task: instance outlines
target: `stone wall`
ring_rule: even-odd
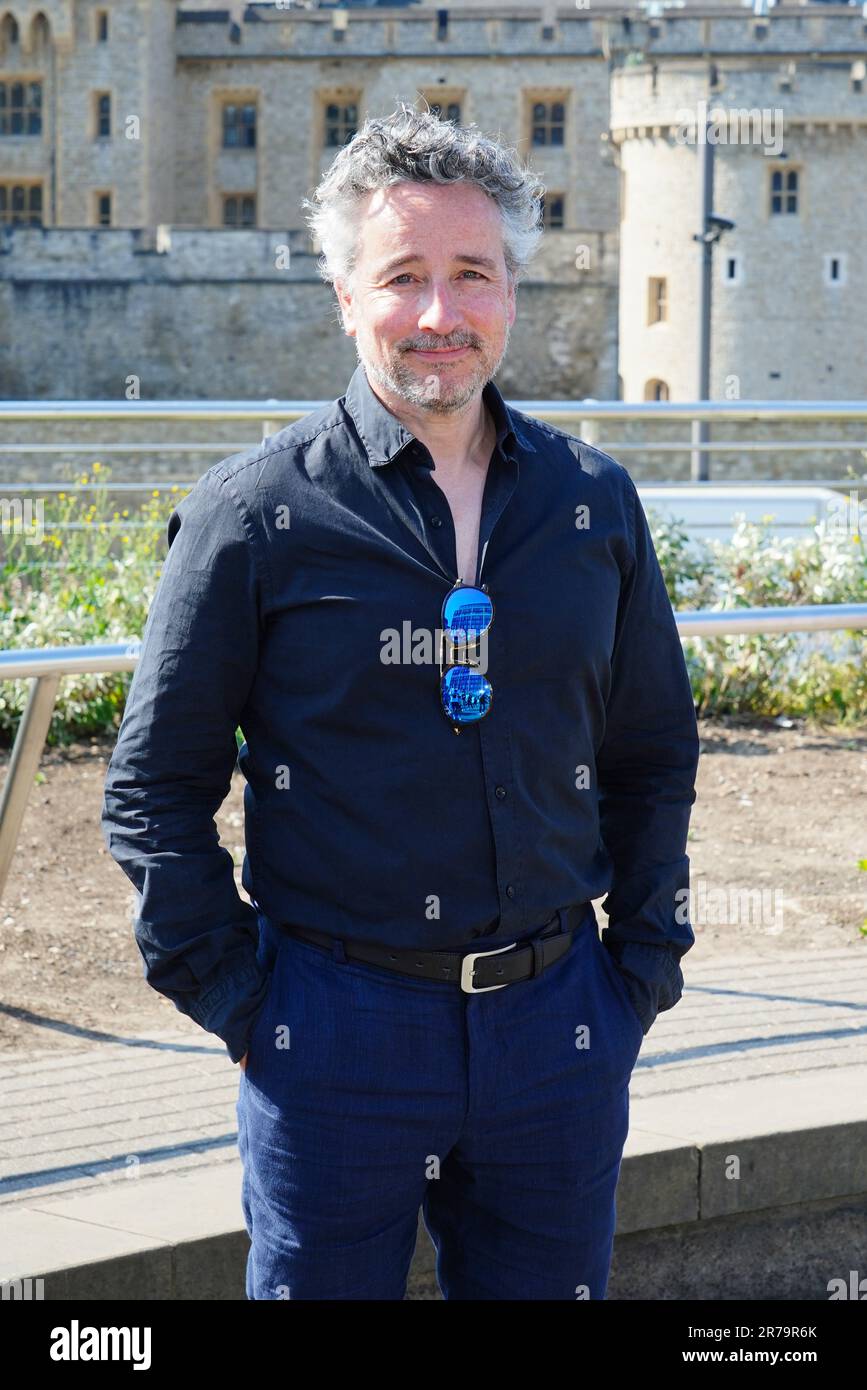
[[[130,231],[8,228],[0,238],[0,399],[125,399],[128,377],[136,376],[142,399],[245,398],[331,399],[340,394],[357,361],[354,341],[343,334],[332,289],[323,283],[301,233],[253,231],[172,231],[170,250],[163,253],[149,247],[149,237]],[[518,315],[501,375],[504,390],[525,397],[610,397],[616,393],[616,239],[591,232],[553,233],[536,270],[518,289]],[[575,269],[574,245],[587,246],[589,268]]]

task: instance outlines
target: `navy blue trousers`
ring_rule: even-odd
[[[402,1300],[417,1234],[419,1209],[436,1250],[437,1280],[444,1299],[604,1299],[616,1220],[615,1192],[629,1121],[629,1083],[644,1033],[619,969],[601,942],[590,905],[567,953],[536,978],[471,996],[452,983],[415,979],[345,959],[287,935],[260,914],[260,960],[273,967],[269,991],[254,1028],[237,1104],[239,1150],[243,1167],[242,1206],[250,1241],[246,1277],[248,1299]]]

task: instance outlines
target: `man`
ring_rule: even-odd
[[[208,471],[170,517],[167,555],[106,783],[103,822],[110,850],[142,895],[136,931],[149,983],[221,1040],[242,1069],[238,1107],[244,1214],[250,1236],[248,1298],[402,1299],[421,1212],[437,1250],[438,1282],[445,1299],[604,1299],[615,1227],[615,1190],[628,1124],[628,1083],[646,1031],[682,994],[680,960],[695,938],[677,903],[689,880],[685,848],[699,747],[683,652],[644,515],[628,473],[606,454],[508,407],[493,383],[516,312],[516,286],[539,239],[540,184],[506,150],[476,132],[403,105],[388,119],[370,120],[338,155],[307,209],[360,362],[344,396]],[[212,820],[230,785],[239,726],[245,740],[236,759],[245,778],[246,850],[241,901]],[[591,900],[604,895],[610,923],[601,942]]]

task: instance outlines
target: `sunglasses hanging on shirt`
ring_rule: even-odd
[[[455,733],[460,733],[462,726],[475,723],[487,715],[491,707],[493,694],[491,685],[481,670],[480,641],[487,633],[493,621],[494,609],[485,584],[480,588],[458,579],[443,601],[441,621],[442,639],[440,650],[440,690],[441,706]]]

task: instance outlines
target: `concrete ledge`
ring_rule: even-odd
[[[619,1233],[682,1223],[867,1194],[867,1064],[760,1077],[649,1096],[631,1105],[631,1124],[618,1191]]]
[[[833,1089],[825,1072],[705,1088],[696,1095],[662,1095],[636,1102],[618,1189],[618,1222],[609,1293],[611,1299],[827,1299],[827,1281],[855,1269],[867,1274],[867,1166],[865,1162],[867,1067],[849,1067],[835,1073]],[[46,1299],[243,1300],[247,1240],[240,1207],[241,1165],[237,1159],[185,1174],[119,1179],[98,1189],[52,1199],[43,1193],[1,1212],[0,1280],[42,1277]],[[437,1299],[433,1248],[421,1222],[407,1295],[411,1299]],[[827,1122],[804,1125],[817,1114]]]

